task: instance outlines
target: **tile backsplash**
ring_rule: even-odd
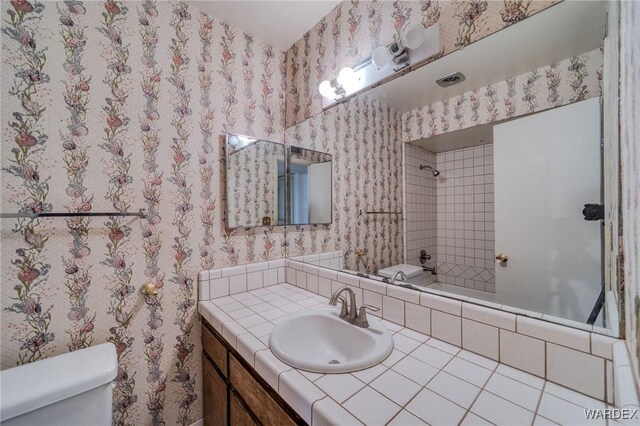
[[[285,258],[276,260],[223,268],[218,268],[199,272],[198,277],[198,300],[200,301],[227,296],[285,282]]]
[[[581,330],[552,323],[535,317],[535,313],[522,310],[508,311],[509,307],[462,296],[451,298],[425,292],[418,292],[397,286],[293,260],[287,259],[284,264],[285,282],[326,297],[346,285],[354,292],[357,304],[370,304],[381,309],[373,314],[384,319],[529,373],[609,403],[614,403],[614,396],[611,370],[613,354],[612,347],[617,339],[599,334],[590,325]],[[226,271],[234,268],[222,269],[222,276],[235,271]],[[577,360],[570,370],[565,366]]]

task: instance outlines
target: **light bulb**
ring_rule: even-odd
[[[371,57],[372,63],[379,69],[383,68],[390,63],[391,59],[387,46],[381,46],[373,50]]]
[[[420,24],[416,24],[408,29],[403,38],[403,45],[410,49],[415,49],[419,47],[423,43],[426,36],[424,27]]]
[[[320,83],[319,87],[319,91],[322,96],[328,98],[334,98],[335,94],[330,82],[327,80],[325,80]]]
[[[345,67],[341,69],[337,78],[337,83],[345,88],[351,87],[356,81],[356,77],[355,72],[351,67]]]

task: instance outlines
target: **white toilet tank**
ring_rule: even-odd
[[[112,383],[117,373],[117,357],[115,347],[112,343],[107,343],[53,357],[0,372],[0,421],[2,426],[75,425],[112,425]]]

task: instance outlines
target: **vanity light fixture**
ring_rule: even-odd
[[[235,134],[230,134],[228,137],[228,142],[234,150],[238,150],[253,143],[259,139],[252,138],[247,136]]]
[[[319,86],[319,91],[322,96],[329,99],[338,99],[344,96],[345,90],[338,84],[337,79],[330,80],[332,81],[326,80],[321,82]]]
[[[392,61],[397,66],[396,70],[404,67],[410,65],[410,60],[409,50],[420,48],[426,37],[426,29],[420,24],[416,24],[408,29],[404,35],[400,40],[394,42],[387,46],[381,46],[377,48],[372,52],[371,59],[372,63],[379,69],[386,67]]]
[[[319,86],[319,92],[323,97],[334,100],[338,100],[344,97],[347,92],[351,92],[357,90],[358,77],[353,69],[349,67],[345,67],[340,70],[338,77],[330,81],[326,80],[322,81]]]
[[[379,47],[373,50],[370,57],[363,61],[350,67],[343,68],[334,80],[326,80],[319,84],[319,91],[322,96],[322,108],[326,109],[377,83],[391,78],[402,69],[424,63],[440,53],[440,33],[438,24],[425,28],[421,23],[408,28],[400,39],[388,45]]]

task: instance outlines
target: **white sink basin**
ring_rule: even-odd
[[[294,314],[281,320],[272,331],[269,340],[269,347],[276,357],[285,363],[299,369],[319,373],[343,373],[361,370],[378,364],[390,354],[393,348],[393,340],[390,332],[374,316],[368,315],[369,328],[360,328],[339,318],[337,308],[328,307]]]

